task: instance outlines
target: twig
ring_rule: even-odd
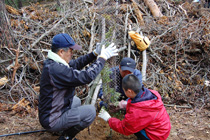
[[[16,36],[20,37],[32,40],[36,40],[36,39],[26,36],[22,35],[18,35]],[[40,43],[50,46],[51,46],[51,44],[43,41],[40,41]]]
[[[184,11],[185,16],[186,14],[187,19],[189,19],[189,18],[186,11],[182,6],[184,4],[180,5],[179,4],[179,8],[183,11]]]
[[[12,59],[16,59],[16,57],[11,58],[6,60],[0,60],[0,64],[3,63],[10,61],[12,60],[10,59],[14,60]],[[14,63],[13,63],[7,67],[7,70],[10,70],[13,66],[14,68],[15,62],[15,60]],[[24,54],[22,54],[18,57],[20,58],[24,56]]]
[[[100,77],[99,75],[99,80],[94,81],[98,84],[97,85],[93,94],[92,100],[91,101],[91,105],[95,105],[96,100],[101,86],[102,82],[101,78]]]
[[[142,71],[142,80],[143,82],[146,81],[146,74],[147,60],[147,54],[145,49],[144,51],[142,51],[143,62]],[[142,35],[143,37],[143,33],[141,32],[139,27],[137,31],[138,33],[140,31],[141,37]],[[149,46],[148,45],[148,47],[149,47]],[[139,30],[139,31],[138,31],[138,30]]]
[[[22,41],[19,41],[18,48],[16,51],[16,55],[15,64],[13,71],[12,80],[12,85],[14,82],[14,80],[16,72],[20,65],[18,62],[18,58],[19,54],[20,42]]]
[[[129,35],[128,37],[128,57],[130,57],[131,49],[131,45],[130,41],[131,39]],[[129,31],[131,31],[131,25],[129,25]]]
[[[142,53],[143,59],[142,73],[142,81],[146,81],[146,74],[147,60],[147,56],[146,51],[145,49]]]
[[[91,102],[92,97],[96,87],[97,86],[101,76],[100,77],[100,73],[93,82],[91,87],[88,93],[88,97],[85,101],[85,104],[90,104]]]
[[[89,53],[93,51],[93,46],[95,35],[94,31],[95,33],[94,29],[95,31],[94,27],[95,19],[95,13],[93,13],[92,21],[91,24],[92,22],[91,31],[91,38],[89,48]]]
[[[182,106],[170,104],[164,104],[164,106],[172,107],[183,108],[190,108],[191,109],[193,107],[187,106]]]
[[[126,46],[127,38],[127,32],[128,28],[127,30],[128,24],[128,18],[130,13],[128,11],[128,5],[127,7],[127,11],[125,20],[125,24],[124,28],[125,26],[124,31],[124,41],[123,46]]]
[[[102,17],[102,22],[101,20],[102,24],[101,22],[102,26],[102,31],[101,42],[104,42],[105,40],[105,33],[106,29],[105,31],[106,27],[106,24],[105,19],[106,18]]]
[[[32,48],[42,39],[46,36],[50,34],[48,33],[52,33],[50,32],[54,31],[55,28],[65,19],[72,13],[70,12],[67,14],[59,21],[49,30],[43,34],[40,36],[42,37],[40,37],[34,42],[33,43],[31,46]]]
[[[125,46],[120,48],[119,47],[118,52],[121,52],[127,49],[127,46]]]

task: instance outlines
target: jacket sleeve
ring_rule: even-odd
[[[59,89],[70,87],[74,87],[79,86],[90,83],[92,80],[96,78],[96,77],[104,67],[105,61],[103,58],[98,58],[95,62],[86,69],[82,70],[78,70],[71,67],[67,68],[69,67],[57,63],[50,67],[49,69],[50,77],[52,80],[52,84]]]
[[[103,95],[103,90],[102,85],[101,85],[98,95],[99,98],[101,99]]]
[[[136,69],[135,70],[133,74],[139,79],[139,80],[143,85],[142,80],[142,75],[140,71]]]
[[[119,119],[115,118],[110,118],[108,122],[110,127],[117,132],[118,132],[124,135],[130,135],[136,133],[145,128],[150,124],[153,119],[151,115],[147,113],[142,111],[143,112],[136,111],[138,110],[134,110],[131,112],[127,112],[127,110],[126,109],[127,114],[126,112],[125,118],[121,121]]]
[[[74,60],[73,59],[69,62],[69,66],[75,69],[76,69],[80,70],[88,64],[92,62],[92,61],[96,59],[96,57],[93,53],[93,52],[90,53],[86,55],[82,56],[81,56]]]

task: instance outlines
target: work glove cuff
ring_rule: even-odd
[[[97,56],[101,54],[101,49],[102,47],[101,43],[96,43],[96,48],[93,52],[95,56]]]
[[[98,117],[102,118],[103,119],[108,122],[108,121],[111,117],[107,111],[102,108],[99,113]]]

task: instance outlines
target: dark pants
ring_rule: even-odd
[[[70,110],[68,110],[64,113],[63,114],[60,118],[57,123],[51,130],[51,131],[55,132],[68,130],[68,129],[73,127],[75,126],[79,126],[81,130],[89,126],[94,120],[96,116],[96,111],[94,106],[92,105],[81,105],[81,101],[78,97],[74,96],[72,105]]]
[[[140,131],[136,133],[135,132],[135,137],[136,135],[138,139],[136,140],[150,140],[142,134],[142,132],[145,133],[145,132],[146,131],[142,130]]]

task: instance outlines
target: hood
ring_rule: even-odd
[[[128,101],[128,105],[131,107],[138,109],[139,107],[142,110],[156,111],[162,109],[163,104],[160,94],[156,91],[147,89],[146,87],[145,89],[144,87],[142,95],[141,93],[137,94],[137,95],[133,100],[129,99]]]

